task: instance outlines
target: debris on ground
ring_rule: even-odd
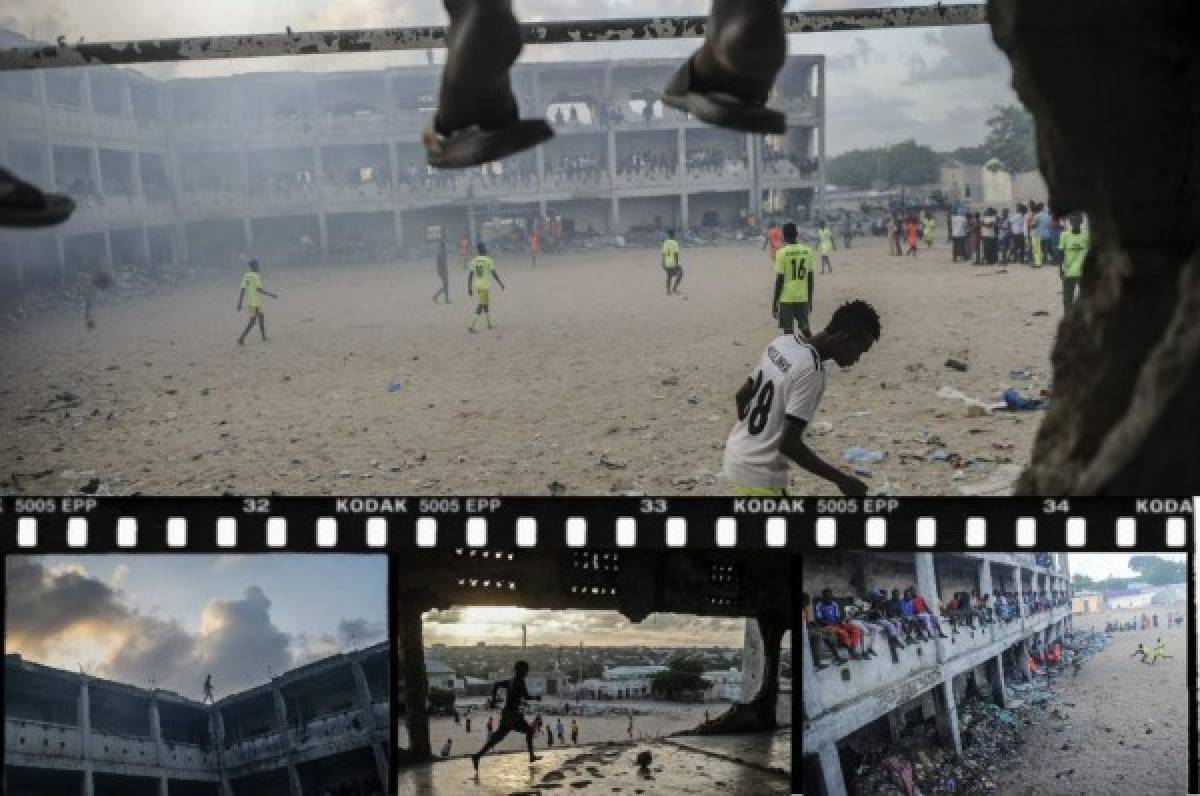
[[[948,358],[944,364],[945,367],[951,369],[961,372],[966,372],[969,368],[967,363],[957,359],[952,358]]]
[[[1015,411],[1029,411],[1045,408],[1045,401],[1038,399],[1027,397],[1015,388],[1009,388],[1004,391],[1003,396],[1003,400],[1007,409]]]
[[[859,463],[867,463],[880,462],[887,458],[887,453],[883,451],[863,448],[858,446],[854,446],[846,449],[843,453],[843,459],[850,462]]]

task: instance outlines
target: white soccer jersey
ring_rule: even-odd
[[[788,414],[810,424],[824,393],[826,376],[817,350],[798,335],[779,335],[767,348],[750,378],[754,388],[749,403],[738,408],[738,419],[726,443],[724,459],[724,474],[733,484],[754,487],[786,487],[788,483],[788,460],[779,450]]]

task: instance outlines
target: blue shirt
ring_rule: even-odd
[[[901,600],[901,613],[904,617],[908,617],[910,618],[914,616],[913,600],[910,598],[905,598]]]
[[[1051,219],[1049,213],[1045,208],[1035,216],[1034,223],[1034,230],[1038,237],[1045,239],[1051,238]]]
[[[836,601],[818,601],[815,607],[815,616],[818,622],[835,624],[840,622],[840,607]]]

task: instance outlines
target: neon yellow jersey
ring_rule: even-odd
[[[1083,270],[1083,264],[1089,244],[1088,238],[1085,234],[1067,231],[1061,234],[1059,246],[1063,253],[1062,274],[1064,278],[1080,278]]]
[[[241,282],[241,287],[245,294],[245,305],[248,307],[256,307],[261,306],[261,300],[259,292],[262,288],[262,283],[260,275],[256,272],[252,271],[248,271],[243,276]]]
[[[662,262],[663,266],[668,268],[677,266],[679,262],[679,253],[680,247],[678,242],[674,239],[668,238],[662,245]]]
[[[495,267],[493,259],[490,256],[480,255],[473,258],[470,263],[470,267],[473,281],[473,288],[476,290],[489,290],[490,288]]]
[[[819,250],[821,254],[830,254],[833,250],[833,236],[831,231],[826,227],[818,230],[819,242]]]
[[[813,254],[810,248],[802,244],[786,244],[777,254],[775,262],[775,273],[783,275],[783,284],[779,299],[780,303],[807,303],[809,299],[808,280],[812,270]]]
[[[929,217],[924,222],[924,237],[928,239],[933,239],[936,227],[936,222],[933,217]]]

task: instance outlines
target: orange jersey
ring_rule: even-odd
[[[783,246],[782,232],[778,227],[768,228],[766,235],[768,240],[768,249],[771,261],[774,262],[777,253]]]

